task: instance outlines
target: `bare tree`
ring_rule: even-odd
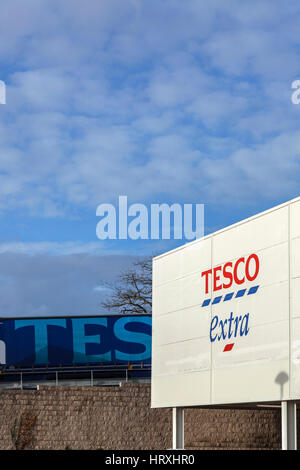
[[[103,283],[103,285],[111,291],[110,297],[101,303],[101,304],[104,309],[117,311],[122,314],[152,314],[152,256],[133,262],[133,267],[124,273],[121,273],[117,282],[113,284]]]

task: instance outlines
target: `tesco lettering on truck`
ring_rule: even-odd
[[[82,317],[78,316],[52,317],[38,317],[0,318],[0,366],[19,368],[71,366],[88,364],[93,365],[101,364],[110,365],[117,365],[133,363],[140,363],[151,364],[151,315],[108,315],[90,316],[86,315]]]
[[[176,407],[292,400],[300,398],[300,197],[157,257],[153,261],[152,371],[152,407]]]

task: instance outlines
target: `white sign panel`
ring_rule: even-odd
[[[153,262],[152,402],[152,407],[169,407],[276,401],[300,398],[300,198],[294,200],[155,258]]]

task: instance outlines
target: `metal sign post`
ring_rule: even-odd
[[[295,401],[282,401],[281,406],[281,414],[282,436],[282,450],[297,450],[297,407]]]
[[[172,426],[173,434],[173,449],[184,449],[184,408],[180,408],[174,407],[173,410],[173,428]]]

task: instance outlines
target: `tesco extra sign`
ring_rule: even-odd
[[[223,296],[215,296],[211,299],[205,299],[202,306],[205,307],[212,303],[213,305],[221,302],[223,297],[223,301],[228,301],[234,298],[245,296],[246,290],[241,288],[246,281],[251,282],[255,281],[259,273],[260,264],[258,255],[253,253],[246,257],[240,257],[234,263],[230,261],[218,266],[202,271],[201,275],[205,281],[205,294],[209,294],[209,286],[212,285],[212,293],[225,289],[233,289],[234,286],[238,287],[238,292],[234,291]],[[246,312],[242,314],[235,314],[231,311],[226,319],[221,319],[218,314],[214,315],[210,323],[209,339],[211,343],[218,341],[226,341],[223,352],[228,352],[232,350],[234,346],[233,338],[247,336],[250,330],[250,313]],[[248,296],[257,292],[259,286],[248,288]],[[226,340],[232,340],[228,343]]]
[[[280,402],[286,400],[300,400],[300,197],[292,200],[217,231],[153,259],[152,359],[152,407],[200,406],[237,403]]]

